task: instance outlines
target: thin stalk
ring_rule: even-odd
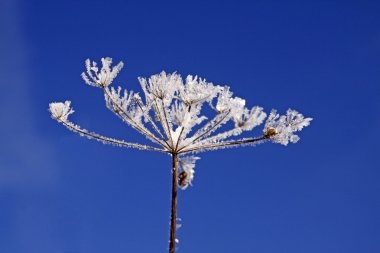
[[[177,209],[177,195],[178,185],[177,181],[178,175],[178,154],[173,152],[172,157],[172,188],[171,205],[171,209],[170,230],[169,251],[169,253],[175,253],[176,235],[176,227],[177,213],[176,215]]]
[[[173,147],[174,147],[174,143],[172,137],[171,131],[172,131],[171,127],[169,125],[166,109],[164,105],[164,103],[162,99],[161,98],[162,111],[163,109],[164,117],[165,121],[167,129],[168,129],[169,137],[169,138],[171,142]]]
[[[210,131],[212,131],[217,127],[221,125],[226,118],[230,113],[230,111],[229,111],[222,117],[223,118],[214,124],[216,125],[213,125],[207,130],[191,141],[189,145],[188,143],[188,146],[185,146],[176,151],[179,153],[182,153],[182,150],[186,149],[189,146],[196,143],[196,141],[203,137],[206,137],[213,132]],[[202,130],[201,129],[193,135],[196,136],[197,136],[198,132]],[[209,122],[209,123],[214,121],[213,120]],[[216,118],[218,116],[217,114]]]
[[[210,143],[223,140],[230,137],[230,136],[234,135],[238,135],[244,131],[241,128],[237,127],[236,128],[226,131],[210,137],[202,140],[197,143],[200,145],[201,145],[205,143]]]
[[[211,132],[213,130],[221,124],[230,113],[230,111],[228,111],[223,117],[223,118],[210,128],[202,134],[193,140],[192,143],[194,143],[199,139],[203,137],[208,136]]]
[[[255,138],[251,138],[239,140],[235,140],[222,142],[211,144],[201,146],[192,148],[191,147],[189,148],[184,149],[177,154],[181,154],[191,152],[202,151],[216,149],[222,147],[227,147],[238,146],[252,143],[264,141],[270,139],[266,136],[260,136],[262,137]]]
[[[141,101],[138,100],[137,103],[139,107],[144,114],[144,118],[145,116],[146,118],[152,126],[156,132],[160,135],[161,139],[168,145],[165,147],[169,148],[169,144],[166,141],[163,135],[160,131],[157,126],[151,118],[149,114],[144,110],[143,109],[143,104],[142,106]]]
[[[106,144],[111,144],[120,146],[125,147],[135,148],[143,150],[159,151],[160,152],[167,153],[166,150],[149,146],[147,145],[143,145],[135,143],[131,143],[120,140],[115,139],[99,135],[99,134],[92,133],[80,128],[80,127],[70,122],[57,119],[57,121],[61,123],[70,130],[79,134],[88,138],[97,140]]]
[[[154,101],[153,109],[154,109],[156,114],[158,115],[159,119],[159,120],[164,131],[167,137],[171,142],[172,145],[170,146],[174,146],[172,139],[171,134],[169,127],[169,125],[164,123],[164,120],[161,114],[161,109],[160,109],[156,100],[157,99],[161,99],[152,93],[155,96]],[[162,110],[164,110],[163,108]]]
[[[103,88],[103,90],[106,95],[117,108],[123,115],[122,115],[119,113],[115,112],[116,114],[120,116],[121,119],[139,132],[149,138],[151,141],[163,146],[164,146],[160,139],[159,139],[152,133],[147,129],[143,128],[130,117],[127,113],[112,97],[109,92],[107,88]]]
[[[178,138],[175,149],[175,151],[177,151],[180,141],[182,134],[184,130],[184,126],[183,126],[179,135]],[[191,103],[188,107],[187,113],[190,113],[191,109]]]

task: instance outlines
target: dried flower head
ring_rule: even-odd
[[[143,97],[132,91],[124,90],[120,87],[110,87],[123,65],[122,61],[112,68],[112,58],[107,57],[101,59],[102,65],[100,69],[95,61],[86,60],[86,72],[82,72],[82,77],[86,84],[103,89],[107,108],[117,115],[121,120],[151,141],[150,145],[128,142],[100,135],[84,129],[68,120],[68,116],[74,112],[70,105],[70,100],[63,103],[52,102],[49,107],[52,117],[69,129],[85,137],[99,141],[106,144],[160,152],[172,155],[172,199],[170,244],[169,249],[171,253],[175,252],[175,242],[179,240],[175,237],[176,225],[177,186],[184,190],[194,181],[195,163],[200,157],[183,155],[205,151],[216,150],[232,147],[253,146],[257,144],[269,141],[285,145],[290,142],[295,143],[299,140],[299,136],[294,134],[310,124],[312,118],[306,118],[301,114],[294,110],[289,109],[286,114],[281,116],[274,110],[270,113],[263,130],[263,134],[255,137],[234,139],[244,132],[253,130],[264,122],[267,115],[262,107],[256,106],[248,108],[244,99],[234,96],[229,87],[216,85],[196,76],[188,75],[184,80],[179,74],[162,72],[147,78],[138,78],[143,92]],[[215,115],[204,115],[208,110],[202,110],[205,104],[215,111]]]
[[[261,107],[255,106],[250,109],[246,107],[246,101],[239,97],[234,96],[229,87],[216,85],[196,76],[188,75],[184,81],[178,73],[169,74],[164,71],[149,78],[138,78],[145,96],[145,101],[136,93],[119,88],[109,87],[123,66],[122,62],[113,67],[111,57],[101,58],[102,65],[100,69],[95,61],[86,60],[86,72],[81,73],[86,84],[103,88],[107,107],[126,123],[152,141],[155,146],[150,146],[135,143],[108,141],[112,138],[97,139],[103,142],[124,146],[177,154],[193,153],[208,150],[216,150],[228,147],[251,145],[255,145],[266,140],[286,145],[290,142],[294,143],[299,140],[298,135],[294,134],[310,124],[311,118],[304,118],[303,115],[294,110],[289,109],[286,115],[280,116],[274,109],[270,114],[265,124],[262,136],[235,140],[229,138],[240,135],[243,131],[251,131],[263,123],[267,115]],[[94,138],[94,133],[90,133],[67,120],[68,116],[74,112],[70,107],[70,101],[63,103],[50,103],[50,110],[53,118],[65,123],[68,128],[90,138]],[[218,112],[205,123],[208,117],[202,113],[202,106],[206,103]],[[233,122],[234,127],[227,130],[217,131],[229,121]],[[194,170],[184,170],[187,174],[187,181],[191,183]],[[190,167],[194,165],[195,160],[191,160]]]
[[[74,113],[74,111],[70,106],[71,102],[69,101],[65,101],[64,103],[60,102],[54,102],[49,104],[49,110],[51,113],[52,118],[56,119],[60,121],[66,121],[69,115],[73,113]]]
[[[273,142],[282,144],[286,146],[289,142],[296,143],[301,138],[293,133],[300,131],[305,127],[310,125],[312,118],[304,118],[304,116],[296,111],[288,108],[287,114],[281,116],[273,109],[268,118],[264,128],[264,132],[265,136],[269,137]]]
[[[102,67],[99,72],[99,69],[96,62],[92,62],[88,59],[85,61],[86,65],[86,71],[81,74],[82,77],[86,83],[92,86],[99,87],[103,88],[109,86],[120,71],[124,65],[123,62],[119,62],[116,66],[114,66],[111,70],[112,58],[107,57],[101,59],[102,65]]]

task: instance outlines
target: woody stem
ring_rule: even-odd
[[[176,235],[176,225],[177,213],[176,215],[177,209],[177,195],[178,185],[177,181],[178,175],[178,154],[173,152],[172,157],[172,188],[171,205],[171,209],[170,230],[169,251],[169,253],[175,253]]]

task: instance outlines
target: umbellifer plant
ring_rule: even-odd
[[[144,93],[144,100],[139,94],[134,92],[111,87],[111,84],[123,66],[122,62],[111,68],[112,58],[101,58],[102,64],[101,68],[94,62],[86,60],[86,72],[82,72],[82,77],[87,84],[103,90],[107,107],[122,120],[140,133],[147,137],[154,145],[148,145],[128,142],[107,137],[86,130],[68,120],[68,116],[74,112],[70,105],[70,101],[50,103],[49,109],[53,118],[69,129],[83,136],[100,141],[105,144],[112,144],[117,146],[141,149],[166,153],[172,156],[172,186],[170,226],[169,253],[174,253],[176,248],[177,210],[177,191],[178,187],[184,190],[191,184],[194,177],[195,161],[200,158],[190,155],[199,152],[216,150],[231,147],[251,146],[268,141],[281,144],[286,146],[289,142],[296,143],[300,138],[294,133],[299,131],[310,124],[311,118],[304,118],[303,115],[294,110],[288,109],[285,115],[281,116],[273,109],[268,116],[261,107],[255,106],[250,109],[246,108],[244,99],[234,96],[228,86],[218,86],[196,76],[188,75],[184,81],[178,73],[168,74],[164,72],[152,76],[148,79],[138,78]],[[250,131],[263,123],[266,118],[263,130],[260,136],[249,138],[233,139],[245,131]],[[210,119],[203,115],[202,106],[207,103],[216,114]],[[233,122],[233,127],[227,130],[219,131],[229,121]]]

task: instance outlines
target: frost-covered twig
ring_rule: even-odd
[[[163,149],[152,147],[147,145],[143,145],[135,143],[125,142],[125,141],[103,136],[95,133],[89,132],[88,130],[84,129],[77,125],[69,121],[67,117],[75,111],[70,107],[70,101],[66,101],[65,103],[51,103],[49,109],[52,113],[52,117],[70,130],[77,133],[82,136],[102,142],[104,144],[109,144],[121,147],[136,148],[142,150],[146,150],[162,152],[167,153],[167,151]]]
[[[206,137],[211,134],[212,134],[213,131],[215,131],[225,123],[228,121],[228,115],[229,117],[231,111],[229,110],[227,110],[227,111],[221,114],[217,114],[214,119],[208,122],[204,127],[200,129],[195,133],[191,142],[192,143],[194,143],[199,140]]]
[[[222,142],[207,144],[200,146],[191,147],[186,148],[179,152],[181,154],[197,152],[201,152],[205,151],[216,150],[222,149],[230,147],[237,147],[241,146],[256,145],[256,144],[264,141],[269,139],[268,137],[264,136],[256,138],[249,138],[238,140],[234,140]]]
[[[145,108],[144,110],[144,105],[142,103],[140,99],[139,98],[136,102],[141,110],[143,111],[143,114],[145,118],[151,125],[156,132],[161,138],[162,142],[163,140],[167,146],[168,148],[169,146],[169,145],[166,141],[163,135],[157,126],[152,119],[149,114],[149,108]]]
[[[127,123],[133,128],[139,132],[144,135],[150,140],[158,144],[163,145],[163,143],[147,129],[140,123],[140,124],[135,120],[124,110],[120,104],[116,102],[114,98],[107,88],[103,88],[106,98],[107,101],[108,99],[109,108],[120,117],[123,121]],[[112,105],[116,106],[116,110],[112,110]],[[132,104],[132,101],[128,102]]]

